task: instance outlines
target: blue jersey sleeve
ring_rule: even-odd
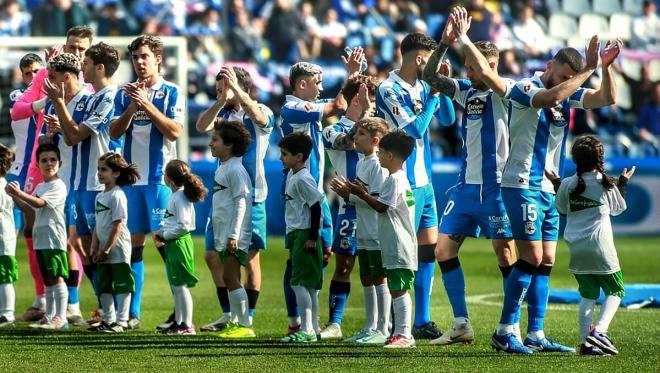
[[[166,109],[165,115],[170,119],[179,124],[183,126],[184,122],[185,99],[184,95],[179,87],[175,86],[170,88],[169,96],[168,105]]]
[[[466,102],[469,92],[472,87],[472,82],[468,79],[453,79],[455,87],[454,97],[453,98],[460,106],[465,107]]]
[[[421,112],[416,115],[410,107],[406,104],[402,95],[398,93],[391,87],[381,84],[378,88],[376,96],[376,104],[378,113],[382,117],[393,127],[404,130],[413,137],[418,139],[422,138],[429,126],[433,116],[438,107],[439,101],[439,97],[434,95],[430,96],[425,103]]]
[[[114,109],[113,113],[112,120],[116,120],[123,114],[130,103],[130,99],[126,95],[124,90],[120,89],[115,96],[114,101]]]
[[[526,107],[533,108],[532,101],[536,93],[542,89],[535,84],[529,79],[523,79],[514,85],[509,96],[510,100],[522,106]]]

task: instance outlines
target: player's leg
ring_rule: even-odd
[[[118,263],[116,264],[112,264],[114,294],[116,302],[116,324],[113,329],[114,332],[121,332],[128,329],[128,325],[130,310],[130,300],[135,288],[135,283],[133,278],[130,264],[126,263]]]
[[[18,269],[17,262],[14,256],[6,255],[2,255],[0,258],[0,328],[14,326],[15,318],[15,303],[16,295],[13,283],[18,279]]]
[[[415,341],[412,334],[412,310],[413,306],[409,291],[414,285],[414,271],[405,269],[386,269],[388,285],[392,298],[392,307],[394,315],[394,323],[392,336],[383,347],[388,348],[409,348],[415,346]]]
[[[573,274],[578,284],[578,289],[581,297],[578,314],[580,341],[580,349],[579,353],[582,355],[593,355],[600,356],[606,354],[598,347],[587,343],[587,338],[593,329],[593,318],[597,299],[600,294],[600,287],[595,275],[587,274]]]
[[[355,342],[367,344],[378,344],[382,345],[387,341],[389,334],[389,326],[392,301],[392,297],[388,288],[386,274],[382,264],[381,254],[380,250],[366,250],[368,256],[369,274],[374,288],[376,304],[374,313],[376,317],[376,329],[371,331],[369,335],[358,340]]]
[[[265,205],[265,201],[258,203],[253,203],[252,214],[252,238],[250,247],[248,253],[248,263],[245,269],[246,275],[245,288],[248,295],[248,304],[250,317],[253,319],[261,287],[261,277],[260,254],[261,250],[266,250],[267,246],[267,236],[266,238],[267,227]]]
[[[92,327],[88,330],[96,332],[105,332],[111,330],[112,326],[117,322],[117,315],[115,305],[114,292],[115,294],[114,283],[114,276],[112,264],[102,263],[97,265],[97,270],[96,279],[100,302],[103,312],[103,321],[98,325]]]
[[[216,289],[216,294],[221,310],[221,316],[216,320],[201,327],[199,331],[208,332],[219,331],[225,328],[231,320],[230,307],[227,289],[224,282],[223,277],[222,263],[217,251],[215,249],[215,244],[212,220],[212,209],[210,209],[208,216],[205,233],[205,251],[204,256],[205,262],[211,274],[212,279]]]
[[[192,322],[193,308],[192,297],[189,288],[194,287],[198,281],[194,268],[194,256],[192,236],[188,233],[174,240],[166,241],[165,245],[166,263],[168,280],[172,289],[175,302],[175,326],[167,330],[167,333],[182,335],[192,335],[196,333]]]
[[[359,269],[360,279],[363,289],[365,316],[365,322],[363,328],[356,334],[348,338],[344,339],[344,342],[355,342],[369,335],[377,329],[378,316],[377,311],[377,302],[375,286],[374,287],[369,260],[368,251],[360,248],[357,252],[357,258],[359,265]]]
[[[31,327],[46,329],[60,329],[67,328],[68,324],[66,320],[66,308],[68,296],[68,292],[64,278],[68,278],[68,260],[66,251],[55,249],[50,249],[46,250],[39,250],[39,263],[46,290],[46,317],[36,324],[32,324]]]
[[[615,355],[619,352],[618,350],[608,335],[609,326],[621,302],[621,298],[625,295],[623,276],[621,270],[614,273],[603,275],[594,275],[600,288],[602,288],[605,294],[605,299],[601,305],[599,318],[594,328],[591,329],[587,339],[590,344],[597,346],[606,353]]]
[[[125,186],[124,190],[127,199],[128,213],[128,227],[131,234],[131,264],[132,274],[135,284],[135,291],[131,298],[129,328],[140,326],[142,291],[145,277],[144,272],[143,254],[146,241],[144,233],[150,231],[149,222],[149,213],[145,199],[143,195],[143,186]]]
[[[248,309],[248,301],[247,294],[241,283],[241,266],[247,265],[248,257],[247,252],[239,249],[234,253],[230,254],[226,250],[219,253],[220,257],[223,262],[223,278],[228,290],[228,294],[232,316],[238,318],[238,323],[226,328],[217,334],[220,338],[252,338],[256,336],[251,327]]]
[[[32,230],[34,222],[34,218],[33,214],[24,214],[25,220],[23,233],[25,238],[28,257],[28,264],[35,291],[35,297],[32,304],[22,315],[18,317],[18,321],[37,321],[42,319],[45,315],[45,288],[42,275],[38,263],[36,253],[34,249],[32,234]]]

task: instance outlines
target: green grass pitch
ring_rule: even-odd
[[[573,354],[535,354],[531,356],[513,356],[493,351],[488,343],[499,318],[502,284],[492,249],[486,240],[468,240],[462,249],[461,260],[465,271],[471,316],[477,339],[474,345],[428,346],[426,341],[418,341],[417,349],[388,351],[379,347],[348,345],[335,340],[300,346],[285,345],[278,342],[286,329],[286,316],[282,291],[282,274],[286,256],[281,239],[271,238],[269,250],[262,255],[263,284],[254,322],[257,340],[223,341],[210,334],[176,337],[157,335],[153,328],[170,313],[173,303],[160,258],[150,244],[145,251],[146,279],[143,301],[143,329],[118,335],[97,335],[80,328],[59,332],[38,332],[30,330],[22,323],[15,328],[0,331],[0,372],[67,372],[101,370],[108,371],[246,371],[254,372],[343,371],[381,372],[460,371],[478,372],[487,371],[542,371],[647,372],[660,370],[660,311],[651,309],[631,310],[620,309],[612,323],[610,333],[622,353],[618,356],[602,358],[581,357]],[[626,282],[660,283],[660,237],[650,238],[623,238],[616,241]],[[196,264],[200,282],[192,291],[194,302],[194,321],[198,327],[220,316],[214,287],[202,256],[202,239],[198,236]],[[546,333],[561,342],[572,345],[578,342],[577,307],[551,305],[546,320]],[[344,335],[359,331],[363,323],[362,296],[356,269],[343,325]],[[26,261],[26,251],[21,240],[17,253],[20,275],[17,285],[17,313],[22,312],[32,301],[33,291]],[[437,269],[433,293],[432,318],[444,329],[452,322],[451,310]],[[575,281],[567,272],[567,247],[561,242],[550,284],[556,288],[576,287]],[[85,281],[80,293],[83,312],[86,316],[95,303],[90,286]],[[327,271],[325,286],[321,293],[321,319],[327,318],[327,286],[334,267],[331,263]]]

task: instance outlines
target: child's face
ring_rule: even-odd
[[[226,145],[217,131],[213,131],[209,145],[212,155],[217,158],[227,158],[231,156],[232,146],[230,145]]]
[[[375,147],[375,143],[378,139],[376,137],[372,137],[370,133],[366,129],[359,127],[356,132],[354,136],[354,141],[356,149],[362,152],[366,152],[371,153]]]
[[[393,154],[391,152],[381,149],[380,148],[378,155],[379,160],[381,167],[390,169],[388,168],[392,165],[394,158]]]
[[[288,169],[293,168],[297,165],[302,162],[302,154],[299,154],[301,153],[295,155],[285,149],[281,148],[280,149],[281,154],[280,159],[284,166],[284,167]]]
[[[45,151],[39,155],[38,164],[39,169],[44,179],[52,179],[56,177],[59,170],[60,164],[57,154],[53,151]]]
[[[115,183],[117,178],[119,177],[119,172],[115,172],[109,167],[107,165],[104,161],[99,161],[97,169],[98,177],[100,183],[102,184]]]

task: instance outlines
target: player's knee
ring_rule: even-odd
[[[435,252],[437,246],[434,242],[434,244],[424,244],[418,245],[418,261],[427,263],[431,263],[435,262],[436,257]]]

